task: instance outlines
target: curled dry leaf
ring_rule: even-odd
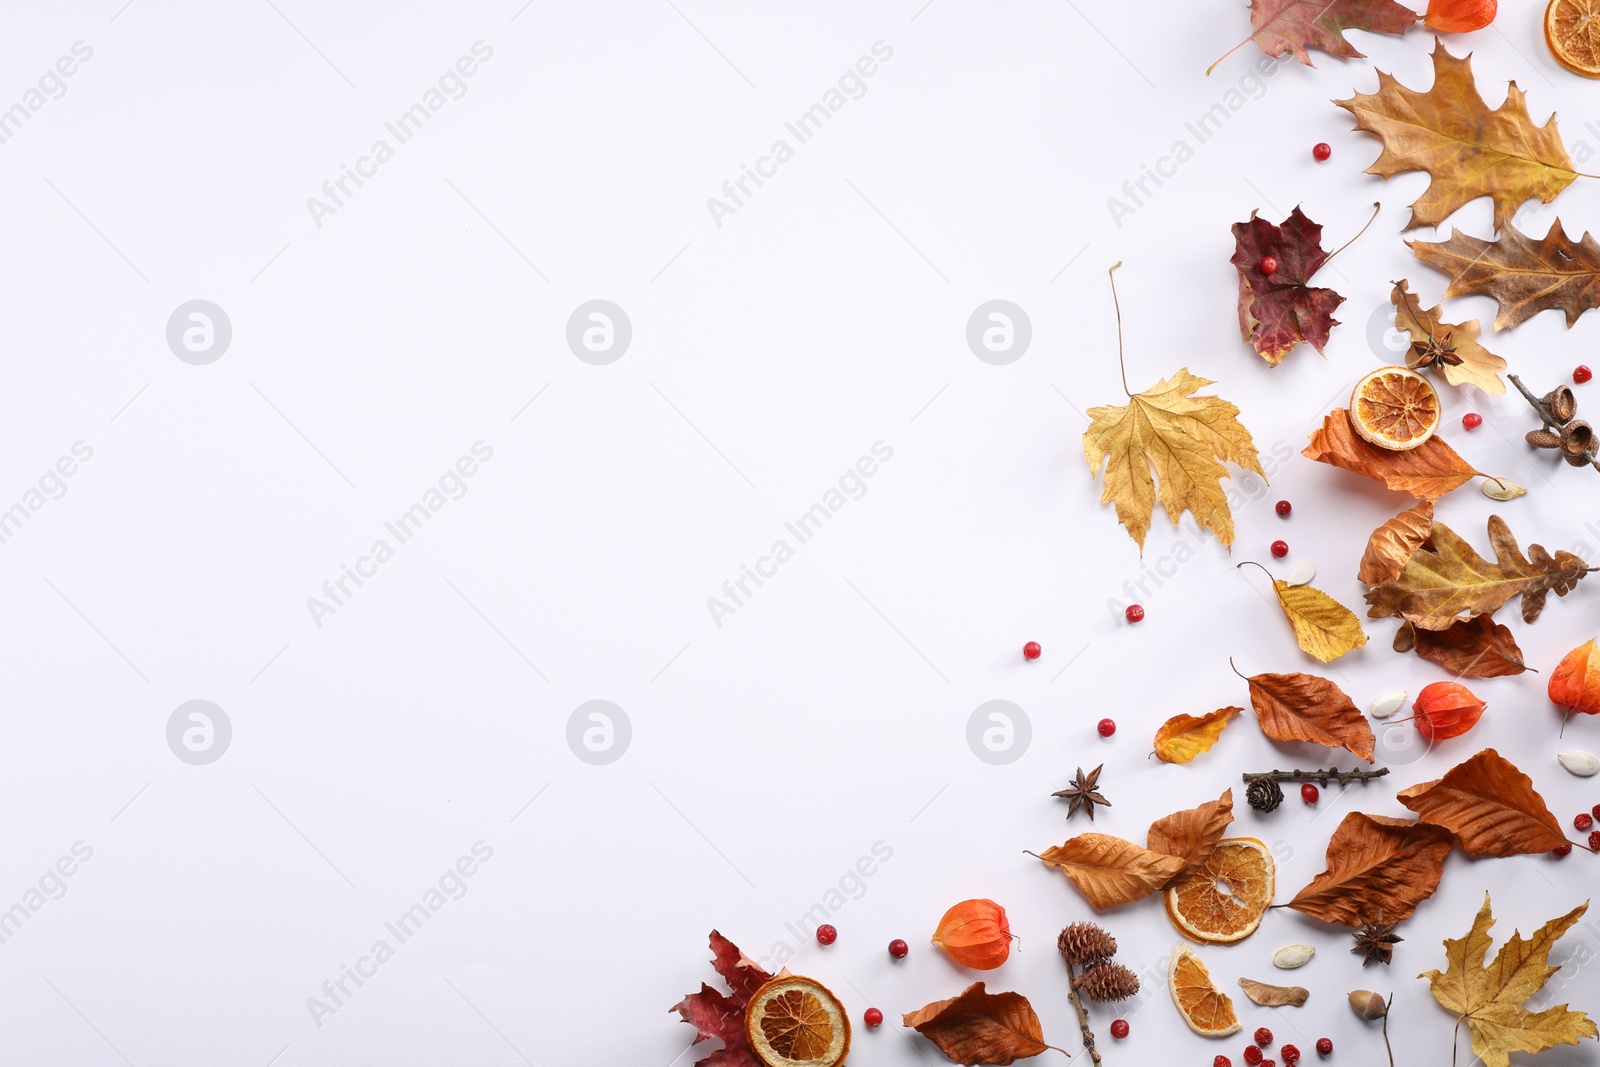
[[[1399,615],[1420,629],[1445,630],[1465,616],[1492,613],[1513,597],[1521,593],[1523,621],[1533,623],[1542,611],[1549,591],[1564,597],[1589,571],[1584,559],[1562,549],[1553,556],[1538,544],[1531,544],[1525,557],[1504,520],[1496,515],[1488,519],[1488,535],[1498,560],[1490,564],[1448,526],[1435,522],[1427,542],[1410,556],[1397,575],[1372,587],[1366,594],[1370,618]]]
[[[1552,673],[1547,689],[1548,696],[1553,703],[1568,710],[1588,714],[1600,714],[1600,643],[1592,639],[1567,654]]]
[[[1398,794],[1400,803],[1417,814],[1422,821],[1443,827],[1455,834],[1466,854],[1476,857],[1497,857],[1544,854],[1566,842],[1563,829],[1525,774],[1491,748],[1482,751],[1448,771],[1442,778],[1409,787]]]
[[[1309,343],[1320,355],[1326,344],[1333,326],[1339,324],[1331,316],[1345,298],[1331,289],[1310,286],[1309,280],[1330,256],[1321,246],[1322,226],[1311,221],[1296,207],[1280,228],[1252,214],[1248,221],[1232,225],[1236,248],[1231,260],[1239,275],[1238,314],[1242,339],[1274,367],[1301,341]],[[1261,259],[1271,256],[1279,265],[1271,275],[1261,271]]]
[[[1426,540],[1432,529],[1434,508],[1432,501],[1424,500],[1384,523],[1369,538],[1358,572],[1358,580],[1368,584],[1376,584],[1398,575],[1406,561]]]
[[[1578,242],[1567,236],[1559,219],[1552,224],[1545,237],[1536,239],[1524,234],[1508,221],[1502,226],[1498,241],[1483,240],[1456,230],[1448,239],[1437,242],[1414,241],[1409,243],[1418,260],[1450,276],[1446,297],[1485,295],[1497,300],[1498,310],[1494,325],[1496,331],[1512,328],[1541,311],[1554,308],[1563,312],[1570,329],[1583,312],[1600,306],[1600,244],[1586,232]]]
[[[1149,850],[1126,840],[1105,834],[1087,833],[1070,838],[1062,845],[1049,848],[1036,857],[1061,870],[1094,908],[1101,910],[1119,907],[1155,893],[1186,868],[1184,858]]]
[[[1039,1018],[1025,997],[1015,992],[987,993],[983,981],[970,986],[957,997],[931,1003],[916,1011],[903,1015],[903,1025],[914,1029],[932,1042],[952,1061],[970,1067],[977,1064],[1008,1065],[1017,1060],[1034,1056],[1055,1047],[1044,1042]]]
[[[1329,413],[1321,427],[1311,435],[1310,443],[1302,452],[1306,457],[1384,482],[1389,488],[1409,494],[1419,499],[1433,501],[1480,474],[1436,434],[1416,448],[1400,451],[1384,449],[1367,442],[1355,432],[1346,409],[1340,408]]]
[[[1207,861],[1232,821],[1232,788],[1225,790],[1217,800],[1171,814],[1155,821],[1148,830],[1147,846],[1151,851],[1177,857],[1183,862],[1182,867],[1168,879],[1167,886],[1180,881]]]
[[[1437,889],[1453,839],[1449,830],[1428,823],[1353,812],[1345,816],[1331,838],[1326,853],[1327,869],[1297,894],[1288,907],[1323,921],[1356,927],[1381,919],[1392,923],[1404,920]]]
[[[1304,652],[1325,663],[1366,644],[1367,638],[1355,613],[1325,593],[1308,585],[1295,586],[1274,577],[1273,586],[1281,607],[1290,623],[1299,646]]]
[[[1243,709],[1236,707],[1225,707],[1201,716],[1180,714],[1169,719],[1158,729],[1155,738],[1155,755],[1164,762],[1186,764],[1215,745],[1223,730]]]
[[[1298,986],[1284,986],[1265,983],[1246,978],[1239,978],[1239,984],[1249,999],[1256,1004],[1262,1006],[1302,1006],[1310,995],[1306,988]]]
[[[1373,762],[1375,737],[1366,719],[1341,689],[1326,679],[1303,673],[1276,674],[1268,673],[1248,677],[1251,701],[1263,731],[1268,737],[1280,741],[1307,741],[1334,748],[1345,748],[1366,761]]]
[[[1396,652],[1416,651],[1417,655],[1459,675],[1478,677],[1498,677],[1520,674],[1528,669],[1522,659],[1522,653],[1509,628],[1492,620],[1491,616],[1485,614],[1454,622],[1444,630],[1417,629],[1409,622],[1402,622],[1393,641]]]
[[[1416,295],[1410,292],[1406,279],[1395,283],[1391,296],[1397,328],[1410,336],[1411,345],[1406,354],[1406,365],[1415,370],[1432,369],[1442,374],[1448,383],[1457,386],[1470,383],[1491,394],[1505,394],[1505,385],[1498,375],[1508,367],[1504,359],[1488,351],[1478,342],[1479,328],[1477,319],[1460,324],[1443,323],[1439,317],[1440,306],[1424,310]]]

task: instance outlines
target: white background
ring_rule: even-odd
[[[1150,819],[1235,788],[1239,831],[1278,852],[1280,901],[1321,871],[1325,841],[1345,811],[1402,814],[1393,793],[1493,744],[1530,774],[1564,823],[1600,796],[1554,763],[1560,748],[1600,748],[1600,725],[1574,721],[1561,742],[1541,675],[1471,683],[1491,708],[1475,732],[1424,755],[1399,730],[1389,779],[1260,816],[1244,808],[1240,772],[1329,761],[1324,752],[1266,742],[1248,713],[1188,768],[1147,760],[1151,733],[1168,715],[1248,702],[1242,671],[1312,669],[1248,568],[1280,536],[1347,605],[1366,533],[1410,501],[1297,454],[1309,432],[1364,371],[1391,359],[1371,321],[1400,276],[1432,306],[1445,280],[1413,260],[1398,234],[1426,176],[1366,177],[1379,148],[1328,100],[1375,88],[1374,65],[1427,87],[1430,37],[1351,35],[1370,60],[1290,63],[1259,83],[1253,46],[1202,75],[1248,28],[1242,3],[740,4],[673,2],[317,5],[294,0],[116,0],[8,8],[0,37],[0,106],[10,106],[80,39],[94,55],[0,150],[7,223],[1,277],[0,506],[11,507],[79,439],[94,455],[0,550],[0,717],[0,907],[10,906],[80,839],[94,856],[0,948],[0,1062],[36,1064],[690,1064],[689,1031],[667,1009],[710,974],[705,934],[716,926],[755,956],[799,950],[791,965],[894,1021],[974,980],[926,942],[946,906],[979,895],[1005,904],[1021,945],[988,984],[1030,996],[1053,1043],[1078,1048],[1054,935],[1090,910],[1062,877],[1025,855],[1090,827],[1048,796],[1079,766],[1105,765],[1099,830],[1141,839]],[[1405,926],[1393,968],[1362,970],[1345,933],[1279,910],[1242,946],[1203,952],[1220,982],[1275,977],[1267,958],[1290,940],[1317,944],[1305,1008],[1242,1011],[1306,1050],[1327,1034],[1345,1063],[1374,1062],[1381,1042],[1342,1002],[1351,987],[1395,991],[1397,1063],[1443,1063],[1452,1023],[1417,979],[1492,891],[1504,938],[1585,900],[1597,862],[1581,850],[1566,859],[1449,860],[1442,890]],[[1117,259],[1133,389],[1187,366],[1238,405],[1263,454],[1289,455],[1266,488],[1245,482],[1234,553],[1158,517],[1143,557],[1099,498],[1080,449],[1087,407],[1121,401],[1107,267]],[[1494,506],[1468,485],[1438,511],[1478,546],[1496,508],[1525,543],[1600,551],[1600,479],[1522,444],[1533,417],[1521,399],[1445,389],[1445,437],[1476,465],[1528,485],[1528,497]],[[1230,223],[1303,205],[1334,247],[1359,230],[1376,198],[1383,214],[1319,279],[1348,297],[1325,359],[1302,347],[1272,370],[1238,340]],[[1600,148],[1597,86],[1558,69],[1543,48],[1535,0],[1507,0],[1493,29],[1458,39],[1492,104],[1514,77],[1582,162]],[[866,487],[719,629],[705,606],[879,440],[894,450]],[[894,55],[775,177],[717,227],[705,204],[881,40]],[[320,628],[306,605],[480,439],[494,458]],[[480,39],[494,57],[320,228],[306,205]],[[320,1028],[307,1005],[480,839],[494,858]],[[1488,343],[1542,392],[1597,355],[1600,318],[1546,314]],[[1109,1008],[1092,1010],[1109,1063],[1203,1062],[1246,1045],[1191,1036],[1153,978],[1120,1045],[1108,1041]],[[1389,621],[1327,671],[1357,702],[1444,676],[1391,650]],[[1119,228],[1106,205],[1232,89],[1244,105]],[[1580,588],[1531,627],[1501,612],[1541,671],[1595,631],[1597,589]],[[634,341],[609,367],[580,362],[563,339],[572,309],[600,297],[627,310]],[[980,362],[964,340],[972,309],[1000,297],[1027,310],[1033,344],[1008,367]],[[179,362],[164,338],[171,311],[197,297],[226,309],[234,341],[210,366]],[[990,698],[1026,708],[1033,741],[1016,763],[991,767],[967,748],[967,717]],[[224,758],[192,767],[167,749],[167,718],[191,698],[217,702],[234,727]],[[567,747],[567,717],[592,698],[625,708],[633,741],[617,762],[591,767]],[[880,840],[894,853],[834,918],[840,941],[826,951],[786,930]],[[1104,918],[1131,966],[1152,977],[1178,938],[1153,898]],[[891,1025],[856,1033],[853,1064],[937,1062],[932,1047]],[[1559,212],[1575,235],[1600,219],[1600,187],[1586,180],[1518,220],[1539,235]],[[1184,544],[1195,558],[1141,594],[1146,622],[1121,625],[1122,591]],[[1595,971],[1569,971],[1563,999],[1600,1009]],[[1554,958],[1600,951],[1600,924],[1572,932]],[[1493,318],[1491,301],[1452,301],[1446,319]],[[1477,201],[1450,222],[1486,235],[1489,203]],[[1539,1062],[1595,1063],[1591,1042]]]

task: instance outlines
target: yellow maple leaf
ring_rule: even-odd
[[[1234,539],[1233,517],[1219,480],[1228,475],[1225,460],[1264,477],[1251,435],[1237,419],[1239,408],[1220,397],[1192,395],[1213,382],[1193,375],[1185,368],[1146,391],[1130,395],[1127,406],[1097,406],[1087,412],[1092,421],[1083,438],[1088,464],[1096,476],[1105,469],[1105,485],[1101,503],[1115,502],[1118,518],[1143,551],[1157,494],[1174,527],[1185,510],[1192,512],[1200,526],[1213,531],[1226,548]]]
[[[1572,1011],[1564,1003],[1533,1013],[1523,1006],[1559,968],[1548,965],[1548,955],[1554,944],[1587,911],[1587,902],[1548,922],[1527,939],[1515,931],[1490,964],[1485,963],[1490,942],[1489,930],[1494,924],[1488,893],[1466,937],[1444,940],[1448,969],[1428,971],[1418,977],[1428,978],[1436,1001],[1467,1023],[1472,1051],[1486,1067],[1511,1067],[1510,1052],[1537,1053],[1560,1044],[1576,1044],[1582,1037],[1598,1037],[1595,1024],[1583,1011]]]
[[[1384,150],[1366,172],[1388,178],[1406,171],[1427,171],[1433,181],[1412,207],[1413,215],[1405,229],[1438,224],[1454,211],[1477,197],[1493,197],[1495,230],[1502,229],[1522,203],[1534,197],[1548,204],[1579,176],[1552,120],[1541,127],[1534,125],[1521,90],[1511,82],[1504,105],[1492,112],[1476,89],[1468,58],[1456,59],[1437,42],[1433,56],[1436,80],[1428,93],[1407,89],[1386,73],[1378,71],[1379,91],[1334,102],[1354,114],[1358,129],[1379,136]]]
[[[1242,708],[1229,706],[1202,716],[1180,714],[1169,719],[1158,729],[1155,739],[1154,753],[1162,762],[1186,764],[1215,745],[1221,733],[1231,720],[1242,712]]]

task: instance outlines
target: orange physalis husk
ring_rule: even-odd
[[[1430,0],[1423,20],[1426,27],[1437,32],[1469,32],[1484,28],[1492,22],[1497,12],[1497,0]]]
[[[985,899],[974,899],[961,902],[949,909],[941,920],[932,938],[933,943],[942,949],[958,964],[980,970],[996,969],[1008,958],[1011,938],[1009,923],[1004,909],[993,901]]]
[[[1594,638],[1565,655],[1554,671],[1548,683],[1548,694],[1551,701],[1567,710],[1590,714],[1600,713],[1600,646]]]
[[[1428,741],[1453,738],[1468,732],[1478,721],[1487,705],[1460,683],[1444,681],[1431,683],[1421,690],[1413,708],[1419,734]]]

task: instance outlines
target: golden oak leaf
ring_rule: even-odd
[[[916,1011],[903,1015],[903,1025],[914,1029],[934,1043],[948,1058],[962,1065],[1008,1065],[1019,1059],[1031,1057],[1053,1048],[1043,1040],[1039,1018],[1025,997],[1015,992],[987,993],[983,981],[970,986],[957,997],[931,1003]]]
[[[1183,858],[1149,850],[1126,840],[1105,834],[1085,833],[1069,839],[1062,845],[1049,848],[1036,856],[1047,864],[1061,869],[1094,908],[1102,910],[1121,906],[1157,892],[1177,875],[1186,865]]]
[[[1241,713],[1242,709],[1237,707],[1226,707],[1202,716],[1180,714],[1169,719],[1158,729],[1155,738],[1155,755],[1164,762],[1186,764],[1215,745],[1222,731],[1234,717]]]
[[[1301,890],[1287,906],[1315,918],[1352,927],[1379,921],[1394,923],[1409,918],[1419,904],[1436,892],[1454,838],[1450,831],[1431,824],[1352,812],[1346,815],[1333,834],[1326,851],[1327,869]]]
[[[1532,543],[1525,557],[1504,520],[1496,515],[1488,519],[1488,535],[1497,557],[1495,564],[1484,559],[1463,539],[1442,523],[1434,523],[1427,542],[1410,556],[1397,575],[1368,589],[1369,618],[1399,615],[1419,629],[1443,630],[1465,616],[1491,614],[1514,596],[1521,594],[1523,621],[1533,623],[1542,612],[1549,591],[1564,597],[1589,571],[1583,559],[1562,549],[1552,556],[1540,545]]]
[[[1414,651],[1422,658],[1438,664],[1459,675],[1478,677],[1497,677],[1520,674],[1527,670],[1521,651],[1508,627],[1495,622],[1488,614],[1454,622],[1444,630],[1417,629],[1409,622],[1403,622],[1397,631],[1393,647],[1396,652]]]
[[[1091,425],[1083,435],[1086,459],[1095,476],[1105,469],[1105,485],[1101,503],[1115,502],[1118,518],[1143,551],[1157,494],[1174,527],[1185,510],[1192,512],[1200,526],[1212,530],[1226,548],[1234,539],[1233,517],[1219,480],[1228,473],[1222,461],[1230,462],[1264,477],[1250,433],[1238,421],[1239,408],[1219,397],[1192,395],[1213,382],[1182,370],[1143,393],[1131,394],[1128,405],[1090,408]]]
[[[1257,713],[1262,731],[1270,738],[1280,741],[1307,741],[1326,746],[1344,748],[1368,762],[1373,762],[1375,738],[1365,716],[1335,684],[1325,679],[1302,673],[1274,674],[1268,673],[1247,677],[1252,705]]]
[[[1563,1044],[1576,1044],[1581,1038],[1598,1036],[1595,1024],[1583,1011],[1573,1011],[1565,1003],[1534,1012],[1524,1006],[1525,1000],[1539,992],[1559,968],[1548,964],[1550,948],[1586,913],[1588,901],[1540,927],[1530,939],[1516,932],[1502,945],[1493,962],[1486,965],[1490,928],[1495,925],[1488,893],[1468,933],[1460,939],[1445,939],[1447,970],[1431,970],[1419,976],[1428,979],[1438,1004],[1466,1021],[1472,1050],[1485,1067],[1511,1067],[1510,1052],[1536,1053]]]
[[[1566,842],[1562,827],[1524,773],[1491,748],[1482,751],[1448,771],[1442,778],[1412,786],[1398,793],[1400,803],[1417,814],[1421,820],[1441,826],[1455,834],[1465,852],[1474,857],[1497,857],[1544,854]]]
[[[1412,450],[1396,451],[1375,446],[1357,435],[1344,408],[1329,412],[1322,427],[1311,435],[1309,446],[1301,452],[1306,457],[1382,481],[1391,489],[1408,493],[1419,499],[1433,501],[1480,474],[1437,435]]]
[[[1441,373],[1450,385],[1472,384],[1490,394],[1505,394],[1505,385],[1497,373],[1506,369],[1507,363],[1503,358],[1488,351],[1478,342],[1479,326],[1476,319],[1460,324],[1443,323],[1439,315],[1440,306],[1424,310],[1415,294],[1409,292],[1407,280],[1395,282],[1390,301],[1395,307],[1395,326],[1409,335],[1412,343],[1406,354],[1406,365],[1413,369],[1433,369]]]
[[[1469,57],[1457,59],[1437,43],[1433,55],[1435,74],[1433,87],[1426,93],[1407,89],[1388,74],[1378,71],[1379,87],[1375,94],[1359,94],[1335,103],[1355,115],[1358,129],[1378,136],[1384,149],[1367,171],[1386,179],[1407,171],[1426,171],[1433,178],[1427,190],[1412,206],[1412,217],[1405,229],[1438,224],[1454,211],[1477,197],[1493,197],[1495,229],[1503,227],[1521,204],[1534,197],[1548,204],[1579,176],[1560,139],[1553,116],[1542,128],[1534,125],[1521,90],[1512,81],[1503,106],[1491,112],[1475,87]]]
[[[1434,506],[1432,501],[1425,500],[1384,523],[1369,538],[1358,572],[1358,580],[1368,584],[1376,584],[1398,575],[1406,561],[1427,538],[1432,529]]]
[[[1178,857],[1183,861],[1183,867],[1169,879],[1167,885],[1174,884],[1205,863],[1232,821],[1232,788],[1224,791],[1217,801],[1209,802],[1158,819],[1149,827],[1146,846],[1152,851]],[[1236,713],[1241,709],[1226,709]]]
[[[1554,222],[1544,238],[1536,240],[1518,231],[1510,222],[1505,224],[1497,241],[1483,240],[1457,231],[1443,242],[1408,241],[1417,258],[1451,277],[1445,296],[1485,295],[1494,298],[1499,306],[1494,324],[1495,330],[1511,329],[1540,311],[1554,308],[1564,312],[1569,329],[1583,312],[1600,306],[1600,244],[1587,232],[1576,242],[1566,235],[1559,219]]]
[[[1273,586],[1281,607],[1293,630],[1298,645],[1304,652],[1325,663],[1365,645],[1367,639],[1358,619],[1352,611],[1325,593],[1308,585],[1293,586],[1282,580],[1273,578]]]

